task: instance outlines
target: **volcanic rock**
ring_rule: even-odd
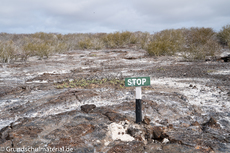
[[[92,104],[85,104],[87,105],[82,105],[81,108],[82,111],[88,113],[95,108],[96,108],[96,105]]]
[[[127,120],[126,117],[125,117],[122,115],[115,112],[106,112],[104,115],[108,117],[110,121],[114,122],[118,122],[122,121]]]
[[[203,124],[204,130],[207,126],[208,127],[220,129],[220,125],[217,123],[216,119],[215,119],[212,117],[211,117],[208,122],[207,122]]]
[[[157,140],[162,138],[162,135],[163,131],[161,127],[156,127],[158,126],[154,127],[153,128],[153,139],[157,139]]]
[[[146,116],[144,116],[143,123],[149,125],[151,120]]]

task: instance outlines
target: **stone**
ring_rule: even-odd
[[[187,102],[188,100],[186,96],[182,95],[181,96],[180,98],[184,101]]]
[[[82,105],[81,108],[82,111],[88,113],[95,108],[96,108],[96,105],[92,104],[85,104],[87,105]]]
[[[192,123],[191,126],[196,126],[201,127],[201,125],[196,121]]]
[[[39,136],[37,135],[43,131],[43,129],[41,127],[37,126],[22,126],[21,128],[16,130],[17,131],[12,130],[14,131],[9,135],[15,136],[13,137],[27,136],[27,135],[32,138],[35,138]]]
[[[153,139],[157,139],[155,140],[161,139],[161,138],[163,131],[161,127],[159,127],[155,126],[154,128],[153,126]]]
[[[215,119],[212,117],[211,117],[208,122],[204,123],[203,125],[203,129],[205,129],[208,125],[208,127],[220,129],[220,125],[217,123],[216,119]]]
[[[165,119],[158,122],[163,125],[167,125],[168,123],[168,119]]]
[[[167,128],[172,129],[173,129],[173,125],[171,124],[170,123],[167,127]]]
[[[198,150],[193,147],[185,145],[173,144],[169,143],[167,144],[162,146],[162,152],[165,153],[182,153],[180,152],[187,153],[200,153],[202,152]]]
[[[109,149],[107,153],[138,153],[143,152],[144,147],[144,143],[142,142],[137,141],[133,141],[129,143],[120,143],[115,145],[110,149]]]
[[[108,135],[110,135],[113,141],[114,140],[119,140],[128,142],[129,141],[133,141],[134,139],[133,137],[128,134],[127,135],[127,131],[126,133],[128,127],[124,125],[126,124],[125,122],[115,123],[116,122],[112,123],[108,126],[108,132],[109,130]],[[128,121],[127,124],[129,124]]]
[[[144,116],[143,123],[149,125],[151,120],[148,118],[150,117]]]
[[[162,142],[164,144],[168,143],[170,141],[166,138],[164,138]]]
[[[225,62],[230,62],[230,54],[226,56],[220,58],[220,60],[223,60]]]
[[[135,138],[135,140],[141,141],[145,141],[145,137],[146,133],[145,135],[145,130],[141,127],[138,125],[133,125],[129,126],[129,128],[127,129],[127,133],[133,137]]]
[[[162,148],[162,144],[160,143],[150,143],[149,145],[145,146],[145,148],[144,152],[149,153],[155,153],[159,152],[160,153],[162,151],[163,153]]]
[[[110,121],[114,122],[118,122],[126,120],[126,118],[122,115],[115,112],[106,112],[104,115],[108,117]]]

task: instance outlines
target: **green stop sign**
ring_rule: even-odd
[[[125,78],[125,85],[126,87],[141,86],[149,86],[150,84],[150,77],[134,77],[130,78]]]

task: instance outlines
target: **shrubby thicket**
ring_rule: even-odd
[[[143,49],[149,53],[149,56],[154,56],[173,55],[177,53],[183,54],[185,58],[194,59],[203,59],[207,56],[214,56],[215,52],[217,52],[223,47],[230,47],[230,25],[225,25],[219,32],[215,32],[212,28],[192,28],[170,29],[165,30],[152,34],[145,32],[131,32],[127,31],[110,33],[95,33],[97,34],[87,33],[65,34],[65,35],[53,33],[48,33],[40,32],[32,34],[14,34],[0,33],[0,62],[5,62],[7,63],[19,60],[26,61],[29,56],[37,56],[40,58],[46,58],[55,53],[63,53],[67,51],[74,50],[97,49],[95,50],[106,49],[124,48]]]

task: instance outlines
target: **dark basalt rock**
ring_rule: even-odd
[[[143,123],[149,125],[151,120],[146,116],[144,116]]]
[[[204,130],[208,127],[219,129],[220,129],[220,125],[217,123],[216,119],[215,119],[212,117],[211,117],[208,122],[207,122],[203,124],[202,123],[203,129]]]
[[[137,141],[133,141],[129,143],[121,142],[120,143],[115,145],[110,149],[109,149],[107,153],[139,153],[144,151],[144,143],[142,142]]]
[[[82,105],[81,108],[82,111],[88,113],[95,108],[96,108],[96,105],[92,104],[85,104],[87,105]]]
[[[156,140],[162,141],[164,138],[168,138],[168,135],[165,133],[164,132],[162,128],[163,127],[154,126],[156,127],[153,127],[152,131],[153,129],[153,139]]]
[[[226,56],[220,58],[220,60],[223,60],[225,62],[230,62],[230,54]]]
[[[124,116],[115,112],[106,112],[104,115],[108,117],[110,121],[117,122],[126,120],[128,119]]]
[[[176,56],[170,57],[160,57],[154,58],[143,55],[144,51],[131,49],[126,51],[113,50],[104,51],[96,50],[94,58],[89,56],[95,53],[89,50],[82,51],[78,50],[65,53],[65,56],[58,54],[47,59],[43,60],[36,60],[33,58],[26,63],[14,64],[0,64],[0,71],[5,73],[1,73],[0,84],[0,149],[8,147],[17,148],[22,148],[23,146],[40,147],[67,147],[74,148],[74,152],[80,153],[89,152],[122,152],[139,153],[143,152],[176,153],[224,152],[229,153],[230,147],[230,128],[228,103],[230,94],[229,89],[230,83],[228,74],[211,74],[208,72],[223,70],[229,70],[229,63],[222,63],[229,62],[230,56],[219,57],[208,62],[201,61],[193,62],[184,61]],[[95,79],[107,79],[107,84],[110,79],[119,78],[121,81],[133,74],[137,76],[149,76],[153,79],[162,79],[162,82],[157,83],[147,87],[143,87],[142,112],[144,117],[142,124],[135,124],[135,93],[132,88],[123,87],[121,82],[116,85],[102,86],[98,84],[93,84],[88,87],[77,86],[74,88],[66,85],[76,79],[92,80]],[[129,142],[123,142],[118,139],[114,141],[111,137],[111,122],[116,122],[121,125],[116,128],[128,127],[127,131],[121,131],[120,136],[125,136],[128,134],[136,140]],[[193,102],[200,99],[202,98],[202,104],[197,104]],[[174,85],[168,84],[169,79],[173,79]],[[118,122],[128,120],[127,124],[122,124]],[[94,100],[98,97],[102,98],[99,102]],[[211,62],[220,59],[221,62]],[[186,85],[181,87],[180,83]],[[211,99],[207,95],[212,95]],[[61,89],[56,87],[60,85]],[[95,107],[99,105],[102,107]]]

